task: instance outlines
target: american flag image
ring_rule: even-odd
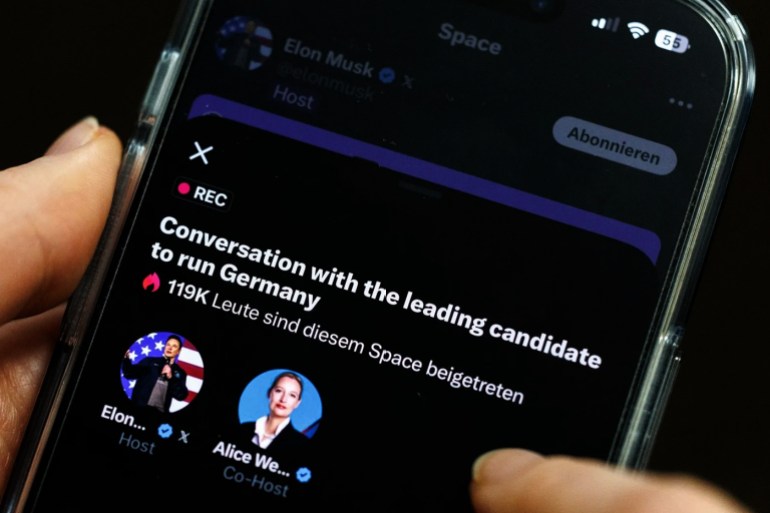
[[[162,357],[166,339],[173,334],[182,339],[183,343],[176,363],[187,373],[186,384],[188,391],[187,397],[182,400],[173,399],[169,408],[170,413],[176,412],[187,406],[199,393],[203,383],[204,367],[200,354],[193,344],[184,337],[176,333],[168,332],[157,332],[148,334],[134,341],[130,347],[127,354],[134,364],[146,357]],[[131,398],[136,381],[125,378],[121,370],[121,381],[123,389],[127,396]]]
[[[244,16],[237,16],[228,20],[219,30],[219,42],[216,48],[217,55],[220,59],[228,61],[228,52],[235,52],[229,43],[249,40],[249,46],[256,45],[255,50],[248,53],[248,61],[239,64],[252,71],[258,68],[271,56],[273,49],[273,36],[271,30],[257,19]],[[247,47],[241,47],[243,51]]]

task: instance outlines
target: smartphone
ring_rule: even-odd
[[[543,0],[351,1],[185,0],[143,102],[135,135],[127,146],[111,216],[89,271],[74,296],[2,505],[2,512],[78,511],[105,506],[119,510],[199,509],[206,502],[272,511],[473,511],[466,490],[475,457],[494,448],[516,446],[551,454],[587,456],[630,468],[643,468],[674,377],[689,304],[749,110],[754,87],[754,58],[741,20],[716,0]]]

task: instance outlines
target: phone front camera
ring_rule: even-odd
[[[537,18],[552,18],[559,14],[563,8],[564,0],[529,0],[529,9]]]
[[[548,21],[557,18],[563,10],[566,0],[467,0],[471,3],[493,9],[500,13],[534,21]]]

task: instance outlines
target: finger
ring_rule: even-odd
[[[474,466],[474,476],[471,486],[471,494],[477,513],[618,513],[659,513],[663,511],[702,513],[747,513],[744,508],[719,490],[691,478],[677,477],[652,477],[613,468],[600,462],[562,457],[544,457],[525,450],[510,449],[491,452],[481,457]]]
[[[0,495],[7,477],[8,471],[17,451],[48,361],[57,336],[64,307],[61,305],[36,316],[10,322],[0,327]]]
[[[90,118],[73,126],[53,144],[46,155],[30,163],[0,172],[0,218],[4,226],[0,236],[0,325],[15,317],[35,314],[61,302],[69,295],[82,275],[95,248],[107,216],[121,155],[121,145],[115,134]]]

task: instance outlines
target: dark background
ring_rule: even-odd
[[[743,18],[753,39],[758,66],[758,86],[752,114],[694,302],[683,346],[683,360],[649,465],[651,470],[690,473],[718,484],[759,513],[770,512],[770,384],[770,337],[764,323],[770,303],[770,244],[770,184],[763,153],[770,141],[770,107],[765,84],[769,82],[770,38],[766,25],[770,15],[770,3],[760,0],[729,0],[730,8]],[[29,1],[6,3],[0,10],[0,100],[2,104],[0,155],[0,169],[37,158],[62,130],[86,115],[95,115],[126,141],[132,133],[139,103],[167,35],[178,1],[81,0],[73,2]]]

